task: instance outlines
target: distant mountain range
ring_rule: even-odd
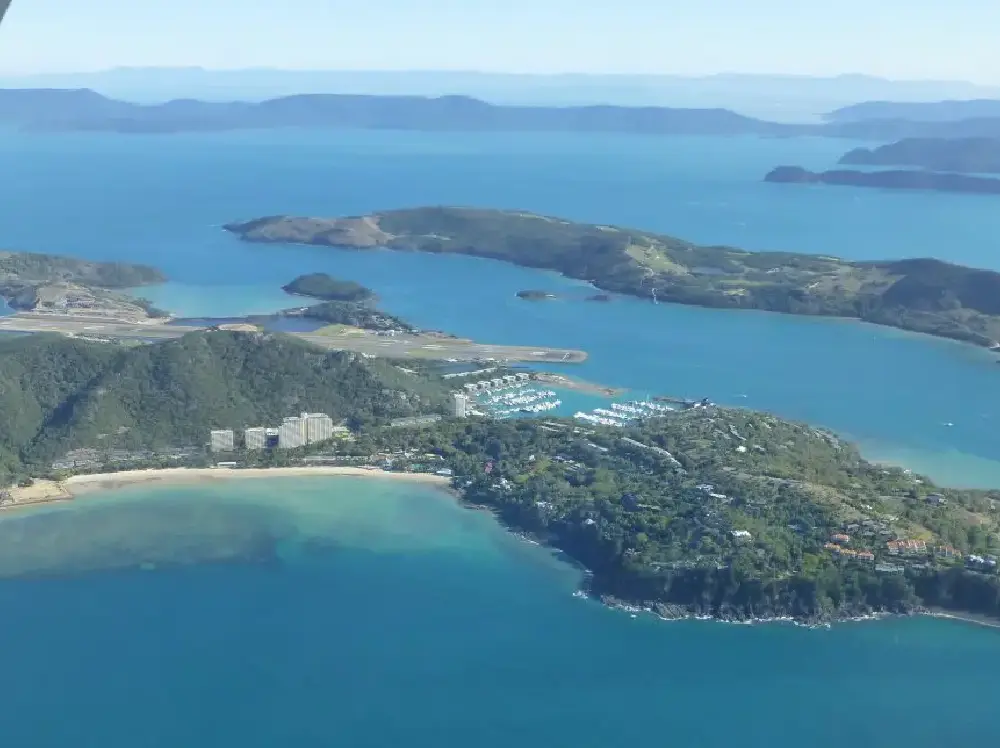
[[[826,121],[839,123],[872,120],[885,120],[900,119],[925,122],[951,122],[989,118],[1000,118],[1000,96],[990,99],[950,100],[926,102],[867,101],[840,108],[826,115]]]
[[[724,107],[752,117],[783,122],[818,122],[823,113],[863,101],[916,102],[949,99],[1000,98],[1000,87],[986,87],[959,81],[896,81],[865,75],[822,77],[782,75],[728,74],[693,77],[663,75],[515,74],[464,71],[324,71],[267,69],[215,70],[192,68],[123,68],[94,72],[0,77],[0,88],[89,88],[109,97],[144,103],[160,103],[177,98],[210,101],[258,101],[302,93],[330,93],[393,96],[426,96],[465,95],[495,104],[531,106],[585,106],[589,105],[646,106],[705,109]]]
[[[298,127],[317,128],[489,132],[505,131],[622,133],[656,135],[749,135],[787,137],[806,135],[881,140],[892,140],[910,137],[1000,137],[1000,117],[928,122],[894,119],[881,119],[815,124],[781,123],[748,117],[723,108],[697,109],[657,107],[583,106],[571,107],[494,105],[466,96],[435,97],[332,94],[295,95],[257,102],[212,102],[181,98],[161,104],[137,104],[106,97],[91,90],[11,89],[0,91],[0,124],[32,131],[100,131],[130,133],[157,133]]]

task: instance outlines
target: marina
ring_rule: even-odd
[[[635,422],[676,410],[674,407],[649,400],[640,400],[621,403],[617,402],[611,403],[608,408],[596,408],[589,412],[579,411],[574,414],[574,418],[593,424],[616,427],[624,427]]]
[[[538,388],[522,382],[509,384],[501,389],[484,392],[474,399],[471,404],[473,414],[483,415],[494,418],[507,418],[548,412],[556,409],[563,404],[554,390]]]

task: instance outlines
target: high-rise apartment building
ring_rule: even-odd
[[[468,416],[469,397],[463,394],[457,393],[453,395],[453,415],[458,418],[464,418]]]
[[[246,450],[260,450],[265,448],[266,444],[267,429],[264,427],[250,427],[245,429],[244,435],[245,441]]]
[[[234,433],[233,430],[212,430],[210,433],[210,449],[214,452],[233,452],[235,445]]]
[[[279,430],[278,444],[281,449],[294,449],[302,446],[307,443],[306,432],[306,420],[299,416],[284,418]]]
[[[305,422],[306,426],[306,442],[309,444],[328,440],[333,437],[333,421],[331,417],[323,413],[303,413],[301,417]]]

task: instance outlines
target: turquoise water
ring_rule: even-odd
[[[18,551],[0,555],[0,574],[12,573],[17,557],[49,558],[54,577],[0,580],[1,744],[26,748],[224,746],[574,746],[601,748],[635,743],[705,748],[739,745],[880,746],[898,742],[918,748],[942,744],[993,745],[996,710],[987,695],[998,685],[999,631],[926,619],[843,625],[826,630],[636,619],[571,596],[578,574],[543,551],[502,531],[487,514],[460,509],[449,496],[424,487],[375,480],[310,478],[242,481],[187,488],[137,488],[0,520],[0,547]],[[123,549],[116,559],[161,564],[157,569],[94,570],[93,559],[111,545]],[[162,566],[164,547],[174,548],[174,561],[206,561],[205,553],[223,546],[231,551],[211,564]],[[170,532],[186,539],[185,551],[162,541]]]
[[[993,745],[1000,631],[924,619],[838,626],[828,631],[633,619],[571,596],[577,572],[500,530],[489,515],[461,510],[448,496],[418,486],[372,481],[287,479],[124,491],[0,519],[0,745],[52,748],[70,745],[133,746],[602,746],[857,745]],[[0,142],[0,233],[5,247],[155,263],[173,280],[146,295],[181,315],[216,316],[271,311],[290,303],[278,288],[301,272],[325,270],[375,287],[387,309],[422,324],[494,342],[582,347],[592,358],[565,371],[603,383],[760,408],[830,426],[861,441],[869,455],[923,469],[956,485],[1000,484],[996,361],[974,348],[849,322],[694,309],[621,300],[607,305],[580,302],[581,283],[476,259],[240,244],[218,228],[223,222],[274,213],[337,214],[437,203],[510,207],[659,230],[698,241],[873,258],[930,255],[1000,270],[1000,213],[993,198],[766,185],[759,178],[778,162],[826,168],[852,144],[813,140],[729,140],[501,135],[288,132],[158,137],[6,136]],[[532,305],[513,296],[524,287],[564,291],[565,300]]]
[[[600,136],[285,132],[139,137],[83,135],[6,137],[0,144],[0,233],[6,246],[111,259],[145,260],[166,270],[173,282],[144,292],[159,304],[189,317],[267,312],[289,304],[279,287],[301,272],[324,270],[366,283],[378,291],[387,309],[424,325],[495,342],[584,347],[592,358],[571,372],[606,384],[761,408],[835,428],[861,442],[868,454],[928,471],[941,480],[960,485],[1000,485],[997,392],[1000,370],[991,354],[970,347],[848,322],[686,308],[629,301],[595,305],[578,300],[581,285],[555,276],[473,259],[241,244],[218,228],[226,221],[276,213],[339,214],[434,203],[523,208],[572,218],[658,229],[697,241],[834,254],[858,259],[930,255],[979,266],[1000,268],[1000,212],[993,197],[763,184],[760,177],[777,162],[828,167],[851,143],[826,140],[660,139]],[[567,291],[578,299],[529,304],[513,297],[516,290],[539,287]]]

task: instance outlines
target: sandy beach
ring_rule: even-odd
[[[217,481],[291,477],[365,477],[434,485],[445,487],[450,483],[447,477],[430,474],[390,472],[372,468],[341,466],[319,466],[313,467],[257,468],[238,469],[213,467],[209,468],[173,468],[138,470],[110,473],[75,475],[62,482],[37,480],[29,487],[16,487],[9,489],[12,502],[4,506],[3,510],[54,502],[71,500],[80,496],[146,483],[175,484],[208,483]]]

